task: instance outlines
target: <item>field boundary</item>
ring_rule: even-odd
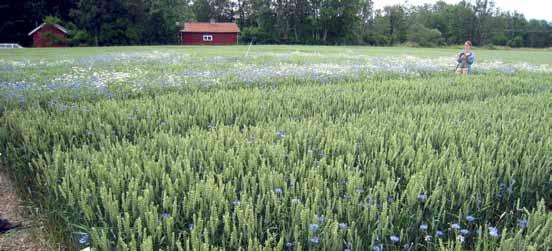
[[[28,207],[26,208],[23,201],[18,195],[14,184],[10,179],[5,170],[0,169],[0,218],[5,219],[18,226],[16,228],[4,233],[0,233],[0,251],[38,251],[61,250],[60,248],[56,248],[48,242],[44,224],[40,221],[27,214]]]

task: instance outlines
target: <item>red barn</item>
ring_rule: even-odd
[[[33,43],[34,47],[67,47],[67,30],[63,27],[59,25],[55,24],[51,24],[43,23],[27,34],[30,36],[33,35]]]
[[[240,31],[236,23],[231,22],[229,23],[217,23],[215,22],[205,23],[194,22],[184,23],[184,29],[180,30],[182,45],[230,45],[238,43],[238,34]]]

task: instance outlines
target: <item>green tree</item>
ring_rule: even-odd
[[[399,5],[392,6],[388,6],[384,8],[384,11],[388,17],[389,25],[389,30],[388,34],[390,38],[390,43],[393,44],[401,43],[406,41],[407,30],[408,26],[407,19],[407,15],[406,11],[403,6]]]
[[[542,20],[530,20],[527,25],[527,29],[526,30],[527,34],[525,44],[526,46],[531,47],[541,48],[546,47],[550,45],[549,36],[546,35],[550,33],[550,27],[546,21]]]
[[[428,47],[435,46],[440,44],[442,39],[440,30],[434,29],[430,29],[420,24],[413,24],[408,31],[408,41],[420,46]]]
[[[376,10],[375,14],[374,23],[369,34],[366,35],[364,40],[370,44],[382,46],[380,45],[388,45],[391,43],[390,28],[389,16],[383,14],[382,10]]]
[[[552,46],[552,25],[542,20],[529,21],[521,14],[500,11],[500,7],[492,0],[461,1],[456,4],[449,4],[443,1],[407,8],[401,5],[387,6],[380,10],[373,10],[373,0],[169,0],[23,0],[0,6],[0,39],[4,41],[19,41],[27,46],[32,40],[26,34],[41,23],[45,16],[56,16],[65,22],[61,23],[71,31],[69,41],[71,45],[115,45],[138,44],[175,44],[179,28],[175,22],[199,21],[208,22],[212,18],[220,22],[236,21],[242,30],[241,39],[248,42],[255,38],[258,43],[341,44],[358,44],[391,45],[411,41],[424,44],[428,36],[436,36],[436,31],[440,32],[443,44],[460,44],[469,39],[477,45],[495,44],[502,45],[541,47]]]

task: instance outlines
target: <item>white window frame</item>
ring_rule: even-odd
[[[203,37],[203,41],[206,42],[212,42],[213,40],[213,35],[209,34],[204,34]]]

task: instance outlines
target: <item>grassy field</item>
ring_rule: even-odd
[[[0,50],[0,134],[2,166],[52,222],[50,232],[76,249],[90,246],[97,250],[535,250],[552,249],[552,53],[548,50],[476,50],[475,74],[468,77],[454,75],[456,49],[427,49],[360,47],[281,46],[253,46],[249,52],[247,46],[221,47],[130,47]]]
[[[249,46],[243,45],[242,46],[222,47],[188,46],[146,46],[104,47],[63,48],[49,49],[51,48],[37,49],[15,50],[8,49],[0,51],[0,55],[2,59],[13,60],[26,60],[59,59],[76,58],[87,56],[99,55],[109,53],[117,53],[150,52],[154,50],[187,53],[200,56],[244,56]],[[281,53],[290,53],[297,52],[331,54],[349,54],[367,56],[396,56],[409,55],[426,58],[431,57],[453,57],[460,52],[463,48],[438,48],[428,49],[424,48],[392,47],[334,46],[285,46],[255,45],[250,48],[250,54],[266,52]],[[521,61],[539,64],[552,64],[552,49],[510,49],[512,50],[498,49],[494,50],[474,48],[478,60],[487,61],[493,61],[516,62]]]

